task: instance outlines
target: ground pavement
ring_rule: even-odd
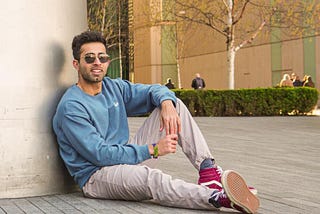
[[[201,129],[218,164],[225,169],[232,169],[237,171],[246,179],[247,183],[258,188],[261,206],[257,213],[264,214],[273,214],[282,213],[298,214],[320,213],[320,116],[310,116],[308,117],[201,117],[195,118]],[[0,199],[0,213],[109,213],[167,213],[171,214],[200,213],[218,213],[222,214],[235,213],[235,211],[226,208],[220,211],[200,211],[163,207],[149,203],[88,199],[83,197],[79,191],[74,193],[15,199]],[[190,182],[196,182],[198,177],[195,170],[180,150],[176,154],[163,157],[158,164],[159,168],[177,178],[183,179]],[[128,118],[132,133],[140,126],[145,118]]]

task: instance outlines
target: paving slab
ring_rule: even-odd
[[[320,116],[309,116],[307,117],[194,117],[203,133],[218,165],[226,169],[232,169],[238,171],[246,180],[248,184],[258,189],[261,206],[257,213],[262,214],[305,214],[316,214],[320,212]],[[75,193],[14,199],[0,199],[0,213],[112,213],[167,213],[171,214],[200,213],[237,213],[229,209],[221,209],[221,211],[209,211],[189,210],[159,206],[149,202],[134,202],[92,199],[84,198],[80,191]],[[184,179],[186,181],[196,183],[198,178],[197,172],[184,155],[180,148],[176,153],[160,158],[156,167],[176,178]],[[141,117],[128,118],[132,136],[145,119]]]

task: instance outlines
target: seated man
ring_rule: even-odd
[[[157,84],[153,85],[135,84],[119,79],[114,80],[105,77],[110,61],[107,51],[105,39],[98,32],[85,32],[73,38],[72,46],[74,59],[72,64],[78,73],[78,82],[67,90],[59,103],[53,119],[53,126],[59,145],[59,152],[68,170],[80,187],[86,197],[106,199],[135,200],[133,201],[152,200],[161,205],[194,209],[218,209],[222,207],[233,208],[246,213],[255,213],[259,206],[259,200],[248,188],[243,178],[237,173],[233,171],[222,172],[216,165],[204,138],[185,105],[166,87]],[[144,161],[176,152],[177,143],[194,166],[200,173],[199,184],[188,183],[178,179],[174,179],[157,169],[153,169],[145,165]],[[129,140],[129,130],[127,117],[144,114],[148,112],[152,112],[133,138]]]

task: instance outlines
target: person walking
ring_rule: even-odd
[[[259,207],[259,198],[254,194],[255,188],[249,189],[243,177],[238,173],[232,170],[223,171],[216,163],[200,130],[185,105],[167,87],[156,84],[134,84],[124,80],[105,77],[110,61],[107,51],[106,41],[100,33],[92,31],[86,31],[74,37],[72,44],[73,56],[73,67],[78,71],[78,81],[67,90],[58,104],[53,120],[53,127],[59,146],[59,152],[69,172],[81,189],[85,197],[107,199],[136,201],[151,200],[161,205],[166,206],[194,209],[216,210],[222,207],[231,208],[246,213],[255,213]],[[148,166],[146,161],[161,161],[161,157],[176,152],[177,146],[179,146],[193,165],[199,172],[198,184],[189,183],[179,179],[175,179],[159,170]],[[129,134],[128,116],[143,115],[147,113],[151,113],[132,139]]]

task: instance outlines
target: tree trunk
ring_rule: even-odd
[[[227,68],[229,80],[229,89],[234,89],[235,87],[234,82],[235,61],[235,56],[236,52],[235,52],[234,48],[230,48],[228,51],[227,56],[228,54],[227,59],[228,65],[227,63],[228,68]]]
[[[107,1],[106,0],[103,2],[102,13],[102,19],[101,17],[102,22],[100,32],[104,32],[105,28],[105,24],[106,10]]]
[[[178,84],[178,88],[181,89],[182,88],[181,85],[181,80],[180,71],[180,67],[178,58],[176,58],[177,68],[177,74]]]
[[[119,0],[118,3],[118,38],[119,58],[120,75],[121,80],[122,78],[122,72],[123,74],[122,69],[123,71],[122,64],[122,52],[121,35],[121,1]]]
[[[233,15],[233,6],[234,8],[233,0],[228,0],[227,7],[228,5],[227,28],[227,70],[229,82],[229,89],[234,89],[234,73],[235,67],[234,69],[235,61],[235,55],[234,38],[234,34]]]
[[[175,36],[176,52],[176,56],[177,72],[178,88],[179,89],[183,88],[181,86],[181,75],[180,71],[179,56],[179,48],[178,43],[179,45],[178,34],[178,29],[177,22],[175,22]]]

